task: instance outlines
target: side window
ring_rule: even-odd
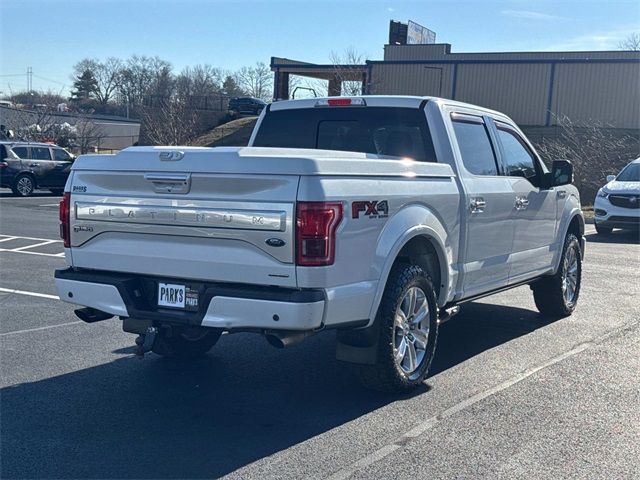
[[[28,147],[25,147],[17,146],[12,148],[13,151],[19,158],[24,159],[29,159],[29,156]]]
[[[54,160],[59,161],[67,161],[71,160],[71,158],[69,154],[64,150],[60,148],[55,148],[53,149],[54,155]]]
[[[7,150],[4,144],[0,144],[0,161],[3,160],[8,157]]]
[[[497,124],[498,137],[502,145],[503,151],[502,159],[505,169],[505,174],[509,176],[517,176],[526,178],[535,182],[537,175],[536,161],[529,149],[517,133],[510,129]]]
[[[465,168],[471,173],[477,175],[494,176],[498,175],[498,171],[495,154],[486,127],[478,116],[478,121],[470,121],[465,119],[453,118],[453,125],[457,141]]]
[[[31,147],[32,155],[32,159],[37,160],[51,160],[51,156],[50,151],[48,147]]]

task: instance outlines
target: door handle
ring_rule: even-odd
[[[29,165],[29,167],[34,168],[34,167],[38,167],[40,165],[36,163],[33,163]]]
[[[529,203],[529,200],[525,197],[516,197],[515,202],[515,208],[518,210],[524,210],[528,207]]]
[[[481,213],[483,212],[485,207],[486,207],[486,203],[484,199],[481,197],[475,197],[477,198],[472,198],[470,202],[470,209],[471,213]]]

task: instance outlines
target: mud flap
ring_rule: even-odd
[[[369,327],[359,329],[339,330],[337,336],[336,356],[337,360],[350,363],[366,365],[376,365],[379,339],[379,322],[377,320]]]

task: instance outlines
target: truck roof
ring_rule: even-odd
[[[439,97],[425,96],[380,95],[360,95],[358,96],[321,97],[292,100],[286,100],[275,102],[270,105],[270,111],[303,108],[310,108],[314,107],[320,102],[326,102],[330,100],[345,99],[364,99],[366,106],[383,107],[418,108],[424,101],[432,101],[448,105],[455,105],[463,107],[471,108],[495,115],[506,117],[506,114],[500,112],[476,105],[457,101]]]

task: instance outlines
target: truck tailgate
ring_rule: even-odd
[[[236,282],[296,287],[293,234],[294,206],[299,179],[298,175],[207,173],[189,168],[188,162],[166,162],[172,167],[162,169],[159,161],[156,169],[137,169],[131,164],[115,171],[75,168],[68,187],[71,192],[70,225],[72,266],[82,268],[211,281]]]

